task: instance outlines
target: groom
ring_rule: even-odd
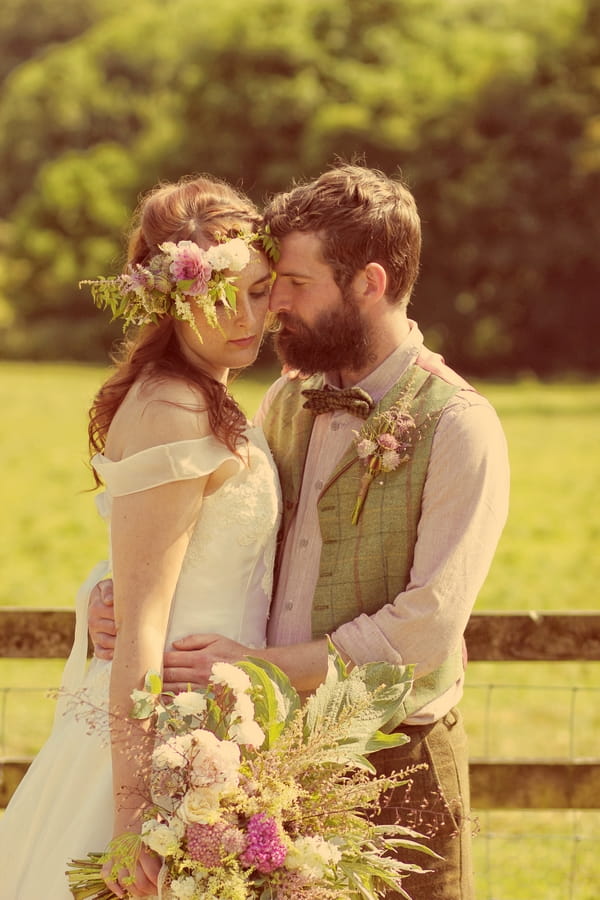
[[[275,345],[283,361],[294,370],[270,387],[258,413],[279,470],[283,497],[283,522],[267,649],[258,652],[217,635],[191,635],[165,656],[165,681],[171,690],[205,682],[215,660],[236,661],[248,653],[263,656],[285,670],[299,691],[313,690],[326,676],[328,634],[348,664],[379,660],[416,664],[414,687],[397,719],[397,726],[411,738],[408,744],[372,757],[380,772],[426,764],[414,774],[411,793],[393,797],[382,813],[382,822],[407,821],[430,836],[430,845],[443,860],[416,855],[412,861],[432,869],[430,875],[410,877],[406,885],[413,900],[471,900],[473,894],[470,849],[471,830],[466,739],[458,709],[464,681],[464,630],[493,556],[507,514],[508,468],[504,435],[492,407],[436,355],[425,349],[419,327],[407,317],[407,307],[418,272],[421,236],[415,200],[405,186],[375,170],[344,164],[271,200],[265,218],[281,249],[270,306],[281,322]],[[379,448],[364,442],[376,414],[396,409],[401,447],[388,427]],[[102,656],[110,653],[110,608],[92,599],[92,627],[99,644],[98,631],[109,633]],[[358,515],[356,501],[370,460],[378,460],[385,449],[392,454],[371,480]]]

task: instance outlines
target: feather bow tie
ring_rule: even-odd
[[[358,417],[366,419],[374,407],[374,402],[368,393],[360,388],[354,387],[338,390],[328,385],[321,389],[307,389],[302,391],[302,395],[307,398],[303,407],[311,411],[316,415],[337,410],[345,410]]]

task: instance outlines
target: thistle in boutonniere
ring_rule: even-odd
[[[418,434],[417,426],[413,417],[407,410],[405,401],[400,400],[384,412],[377,415],[358,432],[356,432],[356,446],[358,457],[367,467],[361,479],[358,495],[352,515],[352,524],[357,524],[372,481],[380,472],[387,473],[393,471],[410,459],[410,451]]]

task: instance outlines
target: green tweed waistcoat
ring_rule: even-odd
[[[319,572],[312,608],[312,634],[315,639],[331,633],[338,627],[362,614],[372,615],[406,588],[411,570],[421,509],[421,502],[435,427],[443,408],[464,382],[451,383],[419,365],[413,365],[376,406],[366,424],[399,400],[416,421],[418,436],[409,452],[409,459],[393,471],[377,475],[371,484],[357,525],[352,524],[352,514],[365,468],[352,442],[322,489],[317,502],[322,544]],[[283,498],[283,515],[280,549],[284,543],[298,504],[304,466],[315,414],[303,408],[302,390],[323,386],[323,375],[304,380],[291,381],[277,394],[265,418],[263,427],[279,471]],[[412,690],[392,724],[396,726],[406,717],[455,683],[462,670],[462,646],[458,648],[440,668],[415,680]]]

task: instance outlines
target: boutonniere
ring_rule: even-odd
[[[372,481],[378,474],[391,472],[410,460],[410,454],[415,440],[420,434],[413,416],[408,412],[406,400],[399,400],[386,411],[375,416],[357,432],[355,441],[358,457],[366,467],[360,483],[359,491],[352,515],[352,524],[357,524]]]

